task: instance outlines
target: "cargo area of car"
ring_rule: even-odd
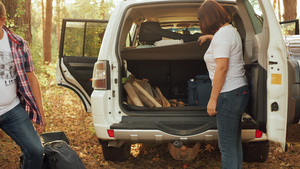
[[[133,7],[126,16],[122,31],[128,32],[132,31],[131,25],[135,25],[137,35],[122,33],[120,39],[124,41],[120,43],[120,55],[122,66],[122,79],[127,79],[127,82],[122,80],[121,95],[120,96],[121,109],[129,116],[123,116],[121,122],[112,125],[110,129],[157,129],[171,134],[180,135],[190,135],[200,133],[208,130],[217,128],[216,121],[216,117],[208,117],[206,110],[206,106],[210,96],[211,82],[205,81],[206,85],[201,85],[202,82],[196,83],[198,76],[205,76],[209,80],[208,72],[203,58],[206,51],[209,46],[210,40],[200,46],[197,40],[202,34],[196,31],[199,27],[196,17],[197,5],[193,4],[181,5],[176,4],[172,6],[167,6]],[[164,98],[172,104],[165,106],[160,102],[161,106],[149,106],[143,103],[142,106],[134,104],[123,84],[130,83],[133,87],[138,96],[140,94],[132,83],[135,79],[138,82],[146,82],[150,84],[152,92],[157,88],[159,88]],[[251,120],[245,120],[241,126],[245,129],[250,129],[257,128],[257,123]],[[236,20],[241,20],[234,12],[232,6],[226,6],[227,11],[234,15]],[[175,19],[171,15],[177,16],[176,11],[185,12],[183,16]],[[191,82],[197,89],[196,94],[191,95]],[[171,106],[174,101],[184,103],[179,106]],[[154,8],[162,13],[154,13],[150,10]],[[192,104],[191,99],[196,96],[196,104]],[[248,68],[247,73],[250,77],[252,69]],[[156,18],[152,20],[148,20],[142,16]],[[130,43],[125,43],[125,39],[131,38]],[[162,42],[164,45],[156,45],[157,42]],[[135,17],[144,18],[143,22]],[[197,92],[200,90],[204,93]],[[190,32],[186,33],[187,29]]]
[[[209,41],[200,46],[198,41],[174,45],[170,45],[158,47],[140,48],[130,48],[124,49],[121,53],[125,69],[124,69],[122,74],[133,75],[135,79],[146,79],[152,88],[158,87],[167,100],[173,100],[182,101],[185,105],[178,107],[179,106],[159,107],[138,106],[128,103],[128,96],[123,87],[122,90],[122,105],[125,111],[129,116],[123,116],[122,121],[111,126],[112,129],[157,129],[171,134],[180,135],[190,135],[207,131],[208,130],[217,128],[216,121],[216,117],[208,117],[206,110],[206,105],[210,95],[198,93],[197,102],[205,101],[200,105],[190,105],[189,102],[190,88],[189,83],[196,80],[196,77],[200,75],[208,76],[208,72],[203,58],[204,54],[210,43]],[[252,129],[257,128],[257,123],[250,118],[243,120],[242,129]],[[200,89],[206,92],[211,90],[211,88],[201,88],[206,86],[201,84],[199,85]],[[247,74],[251,74],[252,67],[251,64],[247,70]],[[207,83],[212,87],[211,86],[211,82]]]
[[[151,87],[150,95],[153,96],[151,90],[158,88],[167,101],[172,101],[176,100],[181,102],[180,106],[175,107],[171,105],[154,106],[142,104],[135,104],[128,100],[128,92],[121,86],[122,92],[121,102],[126,111],[143,111],[162,110],[166,111],[170,110],[174,111],[179,110],[197,110],[205,113],[206,109],[206,105],[209,98],[210,87],[205,94],[198,93],[195,99],[196,104],[192,104],[191,100],[192,96],[190,91],[192,82],[197,80],[199,76],[205,76],[209,81],[206,65],[203,58],[206,51],[209,46],[210,42],[208,41],[200,46],[197,39],[202,35],[197,17],[197,11],[201,3],[184,3],[158,4],[152,5],[149,3],[148,5],[134,6],[128,9],[122,20],[124,20],[120,33],[119,49],[120,61],[122,64],[122,79],[132,77],[140,81],[147,81]],[[241,22],[240,18],[235,11],[235,7],[231,4],[224,4],[225,9],[234,20],[236,25]],[[198,87],[205,91],[208,84],[202,86],[198,83]],[[126,83],[122,80],[123,84]],[[203,103],[197,104],[203,101]]]
[[[158,87],[167,100],[177,99],[176,100],[185,102],[185,106],[192,106],[188,104],[188,81],[193,81],[197,75],[208,75],[206,65],[203,59],[203,56],[209,44],[209,42],[200,47],[198,42],[190,42],[185,44],[173,45],[160,47],[146,48],[129,49],[125,50],[121,53],[121,57],[126,59],[127,71],[138,79],[147,79],[152,87]]]

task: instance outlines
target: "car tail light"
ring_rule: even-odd
[[[261,138],[263,133],[263,131],[257,130],[256,129],[256,133],[255,138]]]
[[[108,61],[97,61],[95,64],[93,74],[92,85],[94,89],[108,89],[108,77],[109,77]]]
[[[109,137],[114,137],[114,130],[112,130],[108,129],[107,132]]]

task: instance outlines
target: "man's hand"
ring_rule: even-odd
[[[44,113],[42,113],[43,115],[42,116],[42,120],[41,118],[43,125],[43,126],[35,124],[37,125],[35,127],[38,134],[42,134],[45,130],[46,124],[47,123],[45,119]]]
[[[42,134],[45,130],[45,126],[44,125],[42,126],[36,124],[36,126],[35,127],[38,134]]]

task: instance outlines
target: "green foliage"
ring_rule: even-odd
[[[9,27],[10,28],[15,26],[14,21],[14,19],[10,19],[10,17],[8,13],[6,17],[7,18],[5,22],[5,26]]]
[[[283,35],[295,35],[296,29],[295,24],[293,23],[289,23],[291,24],[281,25],[281,30]]]
[[[29,26],[27,25],[15,25],[15,19],[13,18],[11,19],[8,14],[7,16],[7,20],[6,18],[5,26],[9,28],[12,28],[14,32],[15,33],[22,37],[26,36],[25,35],[25,33],[24,33],[26,29]]]
[[[84,35],[84,23],[69,23],[73,25],[71,25],[67,24],[67,28],[65,32],[64,51],[64,56],[82,56]]]
[[[85,56],[96,57],[98,56],[99,51],[102,41],[103,36],[106,28],[106,24],[96,23],[89,23],[89,28],[87,28],[85,42]]]
[[[33,60],[35,68],[35,72],[39,80],[40,85],[42,89],[47,89],[52,86],[55,85],[56,67],[56,61],[54,60],[53,62],[46,65],[44,63],[42,55],[43,55],[42,50],[42,46],[38,44],[32,44],[30,47]]]
[[[105,3],[101,3],[101,0],[91,0],[89,1],[75,0],[75,2],[71,10],[70,8],[68,13],[69,15],[68,19],[69,18],[88,19],[108,19],[110,16],[109,12],[114,6],[114,4],[112,0],[107,0],[103,2]],[[105,18],[103,18],[102,14],[105,14]]]
[[[25,35],[25,33],[23,33],[27,30],[28,26],[27,24],[20,25],[16,25],[15,22],[16,18],[20,18],[21,16],[25,14],[25,12],[26,12],[24,7],[25,1],[26,0],[18,0],[18,6],[16,10],[16,12],[14,16],[9,16],[9,14],[7,14],[7,18],[5,24],[8,28],[13,28],[14,32],[15,33],[22,37],[26,36]]]
[[[104,3],[101,3],[102,0],[92,0],[88,1],[76,0],[72,3],[67,0],[54,0],[56,6],[54,6],[52,34],[52,61],[54,62],[58,55],[58,48],[59,46],[58,39],[60,35],[57,34],[61,28],[58,28],[58,25],[61,25],[63,18],[84,19],[109,19],[111,12],[115,5],[114,6],[113,0],[105,0]],[[31,26],[33,38],[33,44],[43,44],[42,17],[41,19],[42,6],[40,0],[31,0],[32,4],[31,17]],[[86,36],[94,36],[94,39],[89,38],[85,43],[85,50],[86,56],[92,56],[97,57],[99,50],[100,46],[99,45],[102,39],[101,32],[91,32],[86,33]],[[83,37],[79,36],[80,34],[77,35],[74,30],[68,34],[71,36],[66,36],[66,38],[71,38],[76,42],[69,44],[69,48],[65,49],[65,53],[67,51],[68,54],[76,56],[79,52],[81,56],[83,54],[78,51],[82,51],[83,43],[80,39],[83,40]],[[37,51],[42,53],[42,48]],[[105,18],[102,17],[104,13]],[[21,0],[19,1],[25,1]]]
[[[18,8],[17,8],[15,16],[13,18],[19,17],[25,14],[25,12],[26,12],[24,7],[25,1],[26,0],[18,0]]]

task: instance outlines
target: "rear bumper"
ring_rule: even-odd
[[[198,142],[207,143],[214,142],[218,140],[218,131],[216,130],[208,130],[202,133],[196,134],[195,135],[183,136],[174,135],[163,132],[159,130],[125,130],[115,129],[114,132],[114,139],[118,140],[127,141],[132,143],[145,142],[161,143],[173,141],[177,140],[181,140],[183,142]],[[254,129],[248,129],[246,130],[242,130],[242,138],[243,142],[246,142],[252,140],[253,142],[255,138],[255,134],[256,130]]]

